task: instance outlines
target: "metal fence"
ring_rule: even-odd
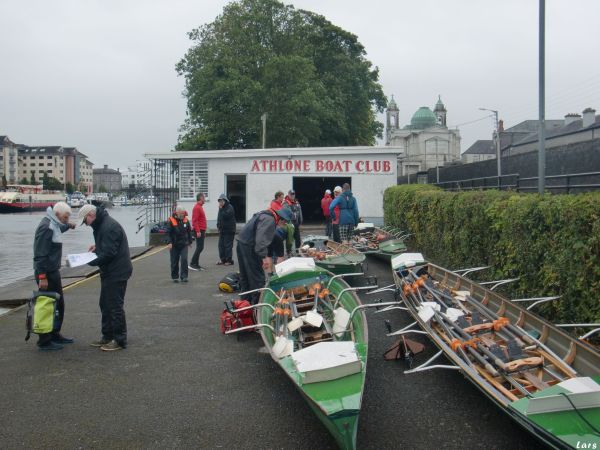
[[[517,173],[498,176],[483,177],[461,180],[441,182],[435,185],[445,190],[452,191],[484,190],[488,189],[511,190],[517,192],[537,192],[538,186],[538,177],[521,177]],[[569,194],[600,190],[600,172],[587,172],[582,173],[557,175],[550,175],[545,177],[545,188],[547,192]]]

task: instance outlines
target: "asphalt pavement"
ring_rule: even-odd
[[[15,449],[276,449],[336,449],[334,441],[263,347],[258,333],[248,333],[238,338],[220,334],[219,317],[225,300],[236,296],[220,293],[216,284],[226,273],[237,270],[237,265],[228,267],[214,265],[217,259],[217,238],[209,236],[199,262],[208,270],[190,273],[190,282],[175,284],[170,280],[168,250],[151,251],[134,261],[134,274],[128,285],[125,304],[129,337],[127,350],[106,353],[88,345],[100,337],[99,280],[96,276],[78,283],[65,290],[66,312],[63,333],[77,340],[59,352],[38,352],[34,338],[25,343],[24,308],[0,316],[0,424],[0,448]],[[439,370],[405,376],[405,361],[384,361],[382,355],[393,343],[393,338],[385,336],[384,319],[389,319],[396,330],[411,321],[399,311],[377,314],[369,310],[369,350],[368,369],[358,433],[358,449],[542,449],[539,443],[502,413],[458,372]],[[369,258],[367,273],[378,277],[379,285],[391,284],[391,273],[387,264]],[[424,336],[418,339],[428,346],[415,362],[422,363],[436,352]],[[364,301],[371,302],[376,298],[390,300],[389,295],[361,295]]]

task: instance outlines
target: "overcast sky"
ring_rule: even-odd
[[[182,95],[183,79],[177,76],[174,67],[191,45],[186,32],[213,20],[228,2],[219,0],[1,0],[0,5],[0,133],[21,144],[74,146],[89,156],[97,168],[103,164],[122,169],[140,159],[143,153],[170,151],[177,142],[178,128],[184,120],[186,105]],[[447,107],[449,126],[460,126],[463,152],[477,139],[490,139],[494,124],[491,118],[468,124],[487,115],[477,108],[497,109],[507,128],[525,119],[537,119],[538,91],[538,0],[422,0],[416,1],[370,0],[296,0],[285,2],[322,14],[335,24],[357,35],[367,52],[367,58],[380,69],[380,81],[388,98],[393,94],[399,106],[402,127],[420,106],[433,107],[439,93]],[[546,7],[546,118],[557,119],[590,106],[600,111],[600,28],[597,23],[600,12],[599,0],[548,0]]]

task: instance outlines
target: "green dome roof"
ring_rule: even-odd
[[[436,117],[432,111],[426,106],[422,106],[415,112],[411,119],[411,128],[416,129],[424,129],[435,126],[437,123]]]

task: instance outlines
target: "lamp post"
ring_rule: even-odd
[[[435,141],[435,148],[436,170],[436,184],[439,184],[439,163],[438,144],[440,140],[446,142],[446,148],[448,153],[449,149],[450,144],[448,140],[436,136],[425,140],[425,149],[427,149],[427,143],[430,141]],[[445,155],[444,157],[444,162],[445,160]]]
[[[492,112],[495,117],[495,133],[496,147],[497,165],[497,169],[498,185],[500,188],[501,182],[501,162],[500,145],[499,124],[498,115],[498,111],[484,108],[479,108],[479,110]]]
[[[262,148],[265,149],[266,147],[266,128],[267,114],[266,112],[261,115],[262,127]]]

